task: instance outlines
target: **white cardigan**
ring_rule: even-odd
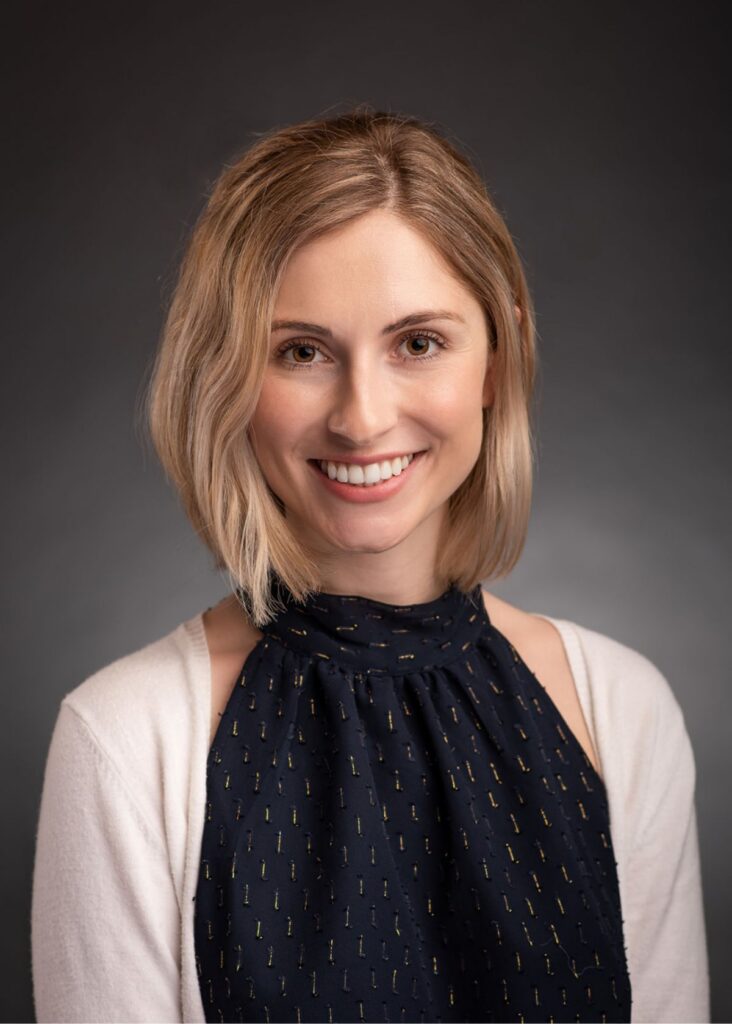
[[[205,1022],[196,973],[193,920],[204,817],[210,722],[210,660],[201,613],[156,641],[104,667],[67,694],[61,702],[47,758],[36,845],[31,912],[32,967],[35,1005],[38,1022]],[[695,762],[682,711],[664,675],[642,654],[606,636],[570,621],[547,617],[560,631],[607,789],[632,992],[631,1021],[709,1022],[709,981],[695,807]]]

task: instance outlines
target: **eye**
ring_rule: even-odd
[[[298,366],[306,366],[313,365],[316,361],[315,357],[318,353],[322,354],[319,348],[315,345],[309,342],[303,341],[299,341],[295,339],[279,349],[278,354],[285,366],[289,369],[293,369]],[[284,358],[291,353],[293,358]]]
[[[399,349],[408,346],[405,354],[399,354],[398,358],[403,362],[424,362],[439,355],[439,350],[447,348],[447,343],[436,333],[424,330],[414,330],[402,338],[399,344]],[[320,364],[327,359],[317,344],[306,340],[292,339],[279,348],[276,356],[287,369],[294,370]],[[319,354],[325,359],[316,359]]]
[[[419,330],[411,333],[401,340],[400,346],[412,346],[408,351],[407,360],[411,356],[411,361],[417,360],[422,361],[433,358],[439,354],[439,350],[446,348],[446,343],[436,334],[432,332],[423,330]],[[430,350],[430,344],[435,345],[438,351]]]

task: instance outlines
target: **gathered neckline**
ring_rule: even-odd
[[[356,594],[336,594],[321,590],[312,593],[303,601],[298,601],[279,577],[271,577],[271,596],[277,610],[272,620],[260,629],[265,637],[298,654],[311,656],[362,674],[390,674],[420,671],[446,663],[477,641],[482,632],[491,627],[479,584],[464,593],[454,583],[434,599],[408,604],[395,604]]]

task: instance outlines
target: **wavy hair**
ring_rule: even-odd
[[[318,589],[318,567],[290,529],[281,501],[267,484],[256,459],[248,431],[268,361],[271,322],[276,296],[289,258],[297,247],[377,207],[395,212],[431,243],[480,303],[485,312],[495,387],[493,405],[483,410],[483,438],[479,458],[467,478],[451,496],[434,573],[446,585],[453,583],[466,592],[480,581],[507,575],[518,561],[526,539],[531,502],[534,449],[531,402],[536,369],[535,316],[524,272],[513,240],[475,167],[441,131],[425,121],[360,105],[340,115],[298,123],[267,132],[222,171],[195,226],[183,257],[145,395],[145,413],[154,448],[194,527],[214,556],[217,569],[224,569],[254,624],[262,627],[275,613],[269,584],[274,573],[299,600]]]

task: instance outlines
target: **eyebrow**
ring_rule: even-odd
[[[426,321],[441,319],[464,323],[465,319],[456,313],[445,310],[426,310],[410,314],[393,323],[387,325],[382,329],[381,334],[386,335],[410,326],[420,324]],[[271,326],[272,331],[287,329],[299,330],[315,334],[328,339],[332,339],[333,335],[330,329],[310,322],[295,320],[274,320]]]

